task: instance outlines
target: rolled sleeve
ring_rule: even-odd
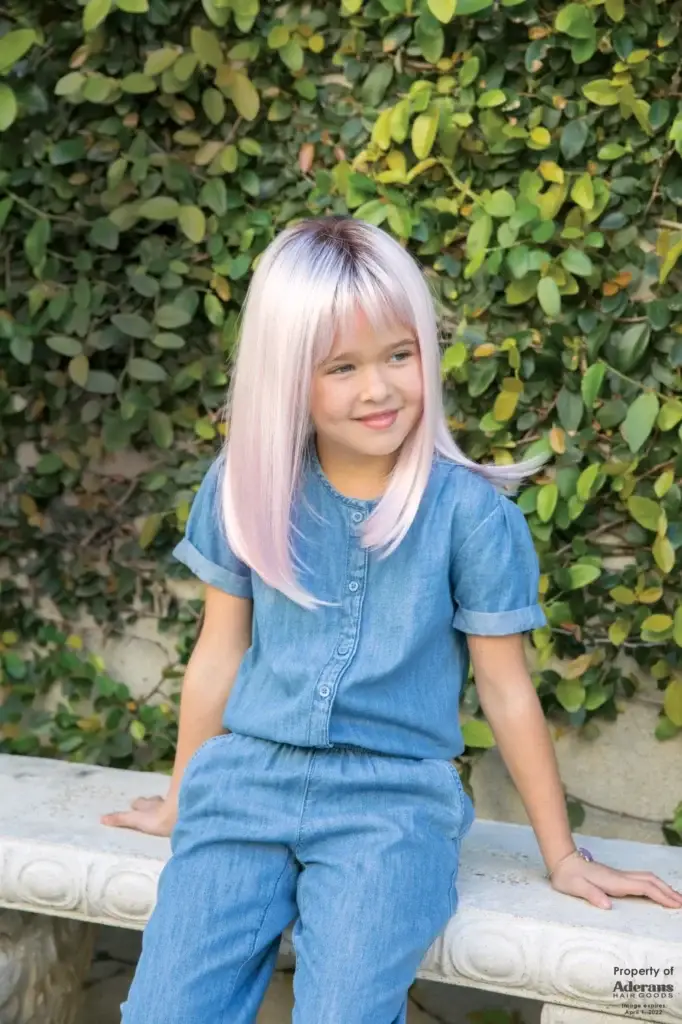
[[[538,600],[539,565],[528,526],[521,510],[506,497],[500,495],[493,510],[475,529],[454,555],[452,573],[453,598],[456,608],[452,627],[466,634],[500,636],[526,632],[544,626],[547,621]]]
[[[189,568],[192,573],[205,583],[237,597],[252,598],[251,570],[233,552],[228,542],[222,518],[221,505],[221,478],[224,462],[221,457],[214,461],[203,479],[192,504],[184,536],[173,550],[173,557]]]

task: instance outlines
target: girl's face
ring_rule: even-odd
[[[363,313],[358,313],[352,330],[337,334],[327,359],[314,370],[311,392],[311,416],[315,429],[327,452],[340,455],[386,457],[395,454],[421,418],[423,407],[423,383],[419,345],[413,328],[398,325],[375,332]]]

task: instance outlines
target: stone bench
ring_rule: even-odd
[[[168,840],[100,826],[99,814],[127,806],[133,797],[165,792],[166,776],[0,754],[0,908],[0,964],[0,1023],[14,1024],[73,1024],[91,955],[94,925],[100,924],[138,930],[144,927],[155,901],[157,878],[170,852]],[[422,978],[542,1001],[542,1024],[608,1024],[617,1015],[679,1024],[682,1019],[682,911],[671,911],[637,899],[615,901],[612,911],[602,911],[553,891],[543,876],[543,865],[530,827],[477,820],[462,848],[459,911],[427,954],[418,976]],[[652,870],[677,888],[682,888],[682,851],[672,848],[581,836],[597,857],[617,867]],[[673,984],[670,996],[614,997],[615,983]],[[632,978],[622,971],[650,968],[659,974]]]

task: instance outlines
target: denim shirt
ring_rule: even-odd
[[[210,465],[192,505],[184,537],[172,553],[201,580],[228,593],[253,600],[252,643],[243,658],[224,712],[223,726],[233,732],[302,747],[358,746],[378,753],[419,758],[454,758],[465,750],[459,722],[460,693],[469,669],[466,634],[495,636],[525,632],[543,626],[546,620],[538,601],[539,567],[523,512],[481,476],[436,454],[418,513],[400,546],[385,559],[361,547],[357,532],[377,502],[348,498],[333,489],[312,449],[292,514],[302,568],[298,579],[310,593],[335,605],[306,610],[268,585],[233,554],[225,536],[219,507],[222,455]]]

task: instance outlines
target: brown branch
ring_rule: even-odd
[[[627,524],[630,522],[629,518],[623,518],[611,522],[602,524],[585,535],[584,540],[593,539],[603,534]],[[572,543],[568,543],[555,552],[557,556],[569,551],[572,547]]]

